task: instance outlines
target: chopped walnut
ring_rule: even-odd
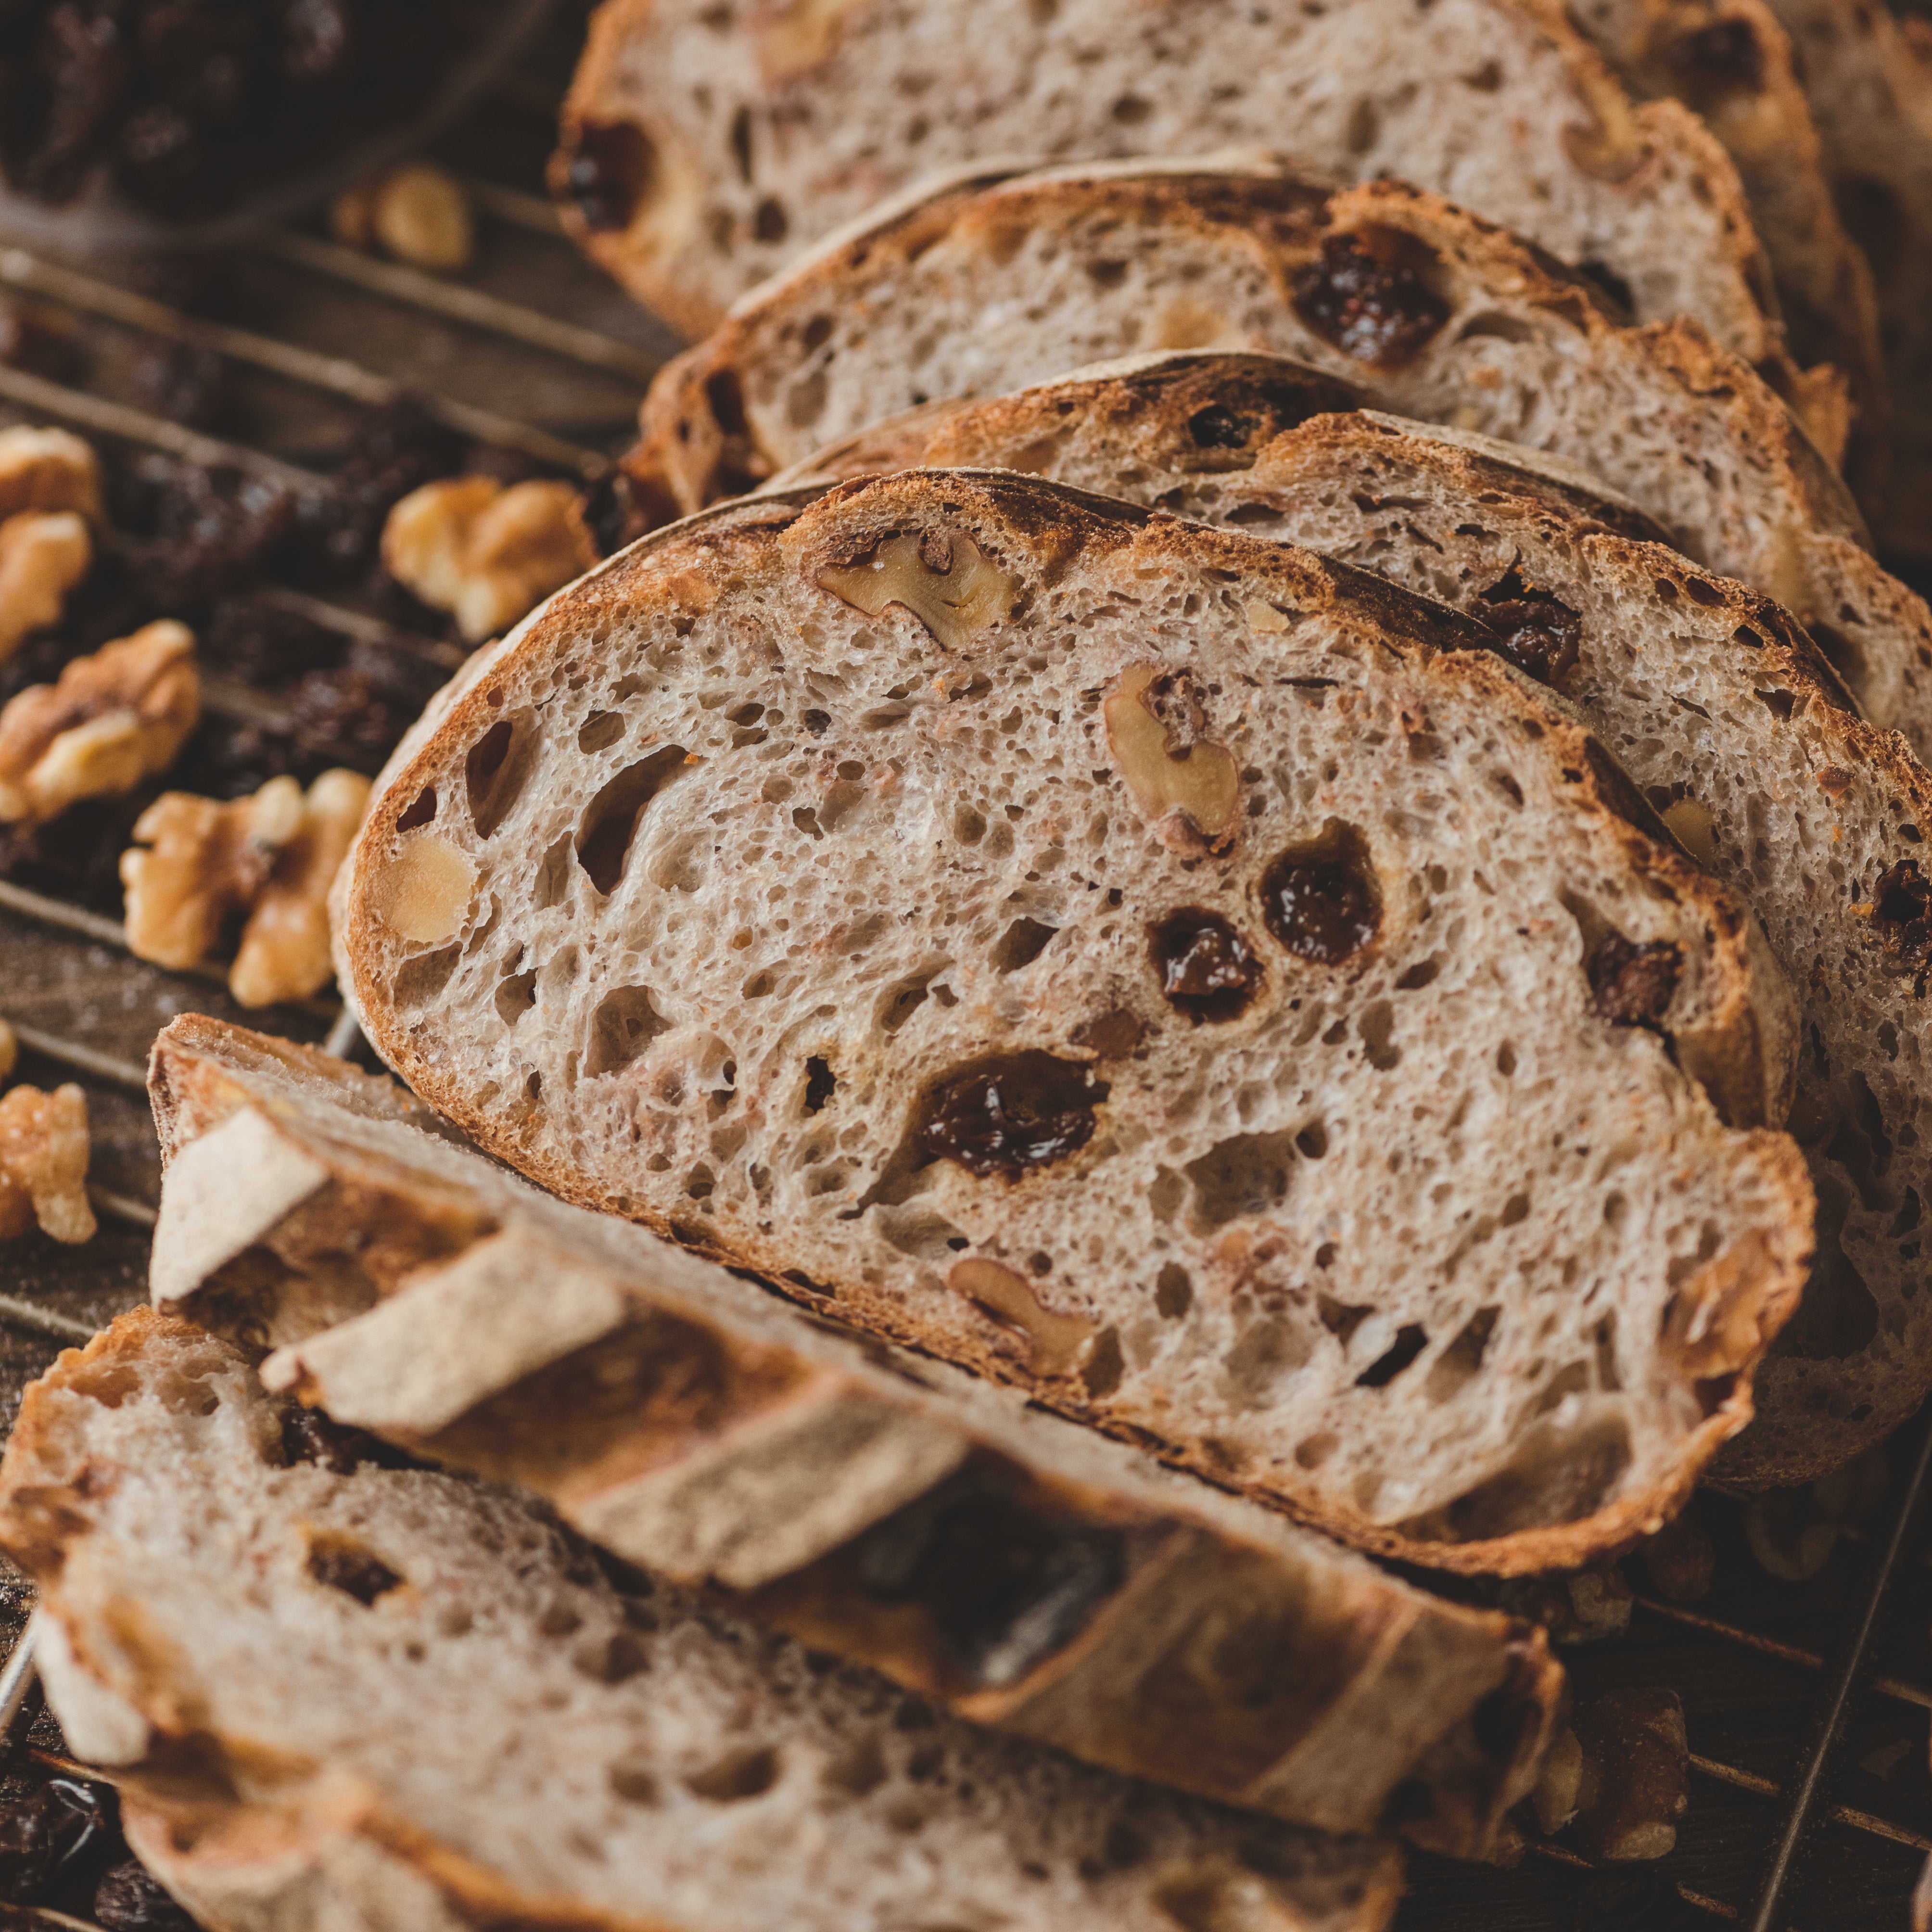
[[[302,830],[306,812],[301,788],[293,777],[272,778],[252,796],[224,803],[184,793],[165,793],[136,820],[132,835],[140,844],[122,854],[119,871],[126,894],[125,922],[128,946],[136,957],[179,970],[206,959],[220,940],[224,924],[252,906],[268,880],[277,853]]]
[[[1578,1705],[1571,1720],[1580,1748],[1581,1764],[1570,1840],[1586,1856],[1610,1862],[1662,1858],[1675,1846],[1677,1824],[1688,1808],[1688,1742],[1681,1701],[1672,1690],[1634,1688],[1610,1692]]]
[[[180,622],[163,620],[67,664],[55,684],[30,686],[0,710],[0,822],[44,823],[82,798],[124,794],[171,764],[200,716],[200,686],[192,634]]]
[[[1606,1562],[1564,1575],[1526,1578],[1503,1583],[1498,1592],[1498,1604],[1512,1614],[1543,1624],[1553,1643],[1574,1644],[1600,1641],[1622,1636],[1628,1628],[1633,1604],[1633,1592],[1614,1564]]]
[[[338,240],[364,250],[379,246],[388,254],[412,266],[443,272],[458,272],[468,265],[474,250],[474,222],[469,199],[460,184],[443,169],[419,162],[404,164],[341,194],[332,206],[330,220]]]
[[[424,602],[454,615],[464,638],[476,644],[513,624],[542,599],[596,562],[598,555],[573,488],[561,482],[531,481],[506,488],[492,478],[472,476],[428,484],[406,496],[390,510],[382,537],[382,559],[391,574]]]
[[[335,876],[362,821],[372,788],[370,779],[358,773],[338,768],[318,776],[306,795],[301,830],[277,853],[272,869],[248,920],[230,976],[230,991],[243,1006],[256,1006],[310,996],[326,984],[332,972],[327,901]]]
[[[80,1086],[68,1083],[50,1094],[22,1084],[0,1098],[0,1240],[18,1238],[35,1223],[56,1241],[74,1245],[91,1239],[97,1226],[84,1185],[90,1152],[86,1100]]]
[[[11,657],[28,635],[59,620],[67,596],[85,577],[92,562],[92,548],[87,520],[77,512],[26,511],[0,523],[0,663]]]
[[[102,512],[99,466],[93,448],[80,438],[63,430],[17,426],[0,429],[0,520],[27,512],[74,512],[98,520]]]

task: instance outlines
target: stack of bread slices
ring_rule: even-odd
[[[759,8],[611,0],[596,18],[555,168],[566,217],[598,259],[695,343],[653,386],[616,490],[634,540],[469,662],[397,750],[335,890],[338,969],[368,1040],[412,1091],[285,1042],[190,1018],[163,1034],[151,1073],[166,1170],[152,1298],[32,1390],[0,1474],[0,1543],[40,1581],[42,1670],[74,1749],[117,1770],[136,1849],[210,1927],[350,1929],[549,1923],[687,1932],[1013,1928],[1371,1932],[1400,1895],[1400,1840],[1469,1859],[1507,1856],[1564,1715],[1544,1633],[1426,1583],[1600,1564],[1664,1528],[1704,1478],[1751,1490],[1831,1472],[1887,1434],[1932,1388],[1932,1300],[1918,1295],[1932,952],[1932,614],[1874,553],[1918,554],[1912,474],[1932,445],[1924,304],[1900,295],[1932,215],[1932,103],[1871,4],[1343,0],[1334,5],[824,0]]]

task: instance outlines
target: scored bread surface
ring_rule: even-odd
[[[1301,358],[1400,413],[1484,433],[1580,464],[1648,512],[1687,555],[1778,598],[1812,631],[1874,719],[1932,746],[1932,614],[1869,555],[1863,523],[1846,490],[1764,381],[1688,322],[1620,328],[1582,285],[1515,238],[1404,184],[1382,181],[1334,194],[1277,161],[1068,169],[937,192],[876,221],[748,297],[717,334],[663,370],[644,405],[643,440],[629,462],[649,500],[674,514],[740,490],[898,410],[953,395],[996,395],[1109,357],[1173,349],[1268,350]],[[1347,279],[1384,257],[1385,328],[1349,320]]]
[[[1328,380],[1272,358],[1202,355],[1163,358],[883,425],[814,460],[826,476],[916,464],[1027,470],[1320,550],[1503,627],[1574,626],[1570,656],[1547,680],[1580,706],[1657,808],[1703,861],[1752,903],[1800,1000],[1805,1032],[1790,1123],[1805,1148],[1820,1198],[1820,1256],[1799,1313],[1781,1332],[1756,1378],[1756,1418],[1718,1464],[1730,1481],[1797,1483],[1838,1466],[1895,1428],[1932,1386],[1932,1310],[1919,1296],[1919,1204],[1932,1197],[1932,1128],[1924,1118],[1930,1042],[1918,994],[1926,940],[1909,929],[1924,827],[1932,820],[1932,779],[1902,744],[1855,716],[1831,671],[1786,613],[1738,584],[1707,576],[1658,546],[1642,517],[1566,478],[1523,468],[1520,451],[1466,436],[1454,443],[1390,417],[1330,412]]]
[[[714,327],[731,300],[838,227],[928,173],[1012,155],[1043,161],[1198,154],[1237,145],[1280,146],[1333,180],[1404,177],[1516,230],[1619,292],[1642,321],[1696,318],[1730,351],[1792,377],[1768,267],[1736,170],[1711,131],[1676,100],[1636,106],[1555,0],[1358,0],[1321,10],[1174,0],[1124,10],[1103,0],[992,0],[969,10],[932,0],[840,0],[780,13],[700,6],[695,0],[621,0],[599,13],[568,100],[553,178],[572,231],[635,294],[694,336]]]
[[[833,1334],[763,1291],[615,1217],[564,1206],[469,1150],[446,1147],[363,1104],[375,1082],[337,1060],[196,1016],[174,1022],[155,1042],[150,1081],[167,1161],[152,1275],[154,1304],[254,1346],[279,1345],[262,1367],[264,1382],[430,1460],[533,1491],[616,1555],[682,1584],[730,1588],[758,1616],[986,1721],[1120,1769],[1334,1832],[1399,1827],[1432,1849],[1479,1856],[1535,1780],[1563,1681],[1534,1628],[1426,1596],[1321,1538],[962,1374]]]
[[[633,1573],[608,1568],[530,1499],[460,1477],[379,1464],[262,1390],[244,1353],[187,1324],[137,1310],[31,1386],[0,1470],[0,1540],[40,1586],[40,1666],[70,1748],[114,1775],[134,1842],[169,1886],[223,1932],[431,1932],[476,1924],[566,1925],[628,1932],[892,1932],[910,1924],[1171,1932],[1190,1907],[1300,1932],[1371,1932],[1385,1924],[1400,1886],[1396,1854],[1377,1840],[1329,1838],[1171,1795],[957,1722],[886,1684]]]
[[[1370,1545],[1459,1568],[1536,1568],[1628,1538],[1657,1520],[1748,1413],[1750,1372],[1796,1294],[1808,1246],[1809,1185],[1787,1139],[1724,1126],[1780,1117],[1796,1044],[1790,995],[1742,903],[1696,872],[1571,713],[1483,650],[1484,629],[1344,566],[1013,476],[920,472],[798,503],[766,500],[713,514],[630,550],[552,603],[496,652],[389,777],[337,890],[341,973],[375,1045],[416,1090],[494,1151],[562,1194],[674,1231],[856,1322],[981,1369]],[[1230,1000],[1166,976],[1201,934],[1237,968]],[[1316,934],[1300,881],[1351,914]]]

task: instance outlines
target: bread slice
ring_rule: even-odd
[[[1394,1826],[1433,1850],[1480,1856],[1535,1780],[1562,1680],[1534,1628],[1444,1604],[1269,1512],[1232,1499],[959,1372],[832,1334],[740,1279],[618,1220],[562,1205],[484,1160],[364,1106],[369,1089],[395,1090],[315,1052],[190,1016],[159,1036],[150,1070],[167,1168],[154,1249],[155,1304],[254,1343],[278,1341],[264,1382],[433,1460],[532,1490],[616,1555],[683,1585],[727,1588],[757,1615],[959,1710],[1116,1768],[1340,1833]]]
[[[1932,826],[1932,778],[1896,738],[1858,719],[1834,675],[1785,612],[1738,584],[1698,572],[1651,542],[1642,516],[1567,472],[1532,468],[1526,452],[1463,434],[1453,442],[1388,416],[1301,413],[1317,384],[1271,358],[1201,354],[1149,360],[893,425],[890,422],[815,460],[826,476],[911,464],[1018,467],[1322,550],[1498,625],[1522,643],[1498,646],[1574,702],[1689,848],[1753,904],[1799,998],[1805,1034],[1791,1123],[1805,1148],[1819,1198],[1821,1253],[1799,1310],[1756,1374],[1756,1420],[1722,1453],[1717,1470],[1734,1484],[1798,1483],[1843,1463],[1898,1426],[1932,1388],[1932,1308],[1918,1293],[1921,1204],[1932,1200],[1932,1116],[1924,1073],[1932,1048],[1918,991],[1921,956],[1885,908],[1919,871],[1922,832]]]
[[[566,106],[552,179],[571,230],[638,297],[694,337],[716,327],[734,298],[919,176],[1017,154],[1041,161],[1196,155],[1229,146],[1282,146],[1333,181],[1405,178],[1516,230],[1617,290],[1644,322],[1693,316],[1730,352],[1796,377],[1784,347],[1771,278],[1735,170],[1709,130],[1675,100],[1636,106],[1554,0],[1358,0],[1326,9],[1253,8],[1232,0],[1146,0],[1127,14],[1108,0],[982,0],[973,8],[929,0],[837,0],[786,10],[716,8],[699,0],[616,0],[599,11]]]
[[[1846,380],[1851,415],[1841,465],[1870,508],[1883,494],[1886,464],[1886,384],[1872,272],[1834,206],[1822,146],[1787,35],[1766,0],[1580,0],[1570,14],[1638,99],[1676,98],[1694,111],[1723,143],[1736,169],[1772,268],[1792,355],[1802,366],[1828,364]],[[1828,391],[1800,409],[1821,447],[1837,452],[1828,431],[1820,436],[1816,418],[1830,403]]]
[[[1748,1412],[1750,1372],[1802,1281],[1810,1188],[1789,1140],[1720,1125],[1778,1117],[1792,1038],[1790,998],[1742,904],[1696,871],[1575,717],[1492,656],[1483,628],[1342,566],[1011,475],[917,472],[800,503],[764,500],[677,526],[583,579],[490,655],[395,766],[337,886],[339,964],[371,1041],[428,1102],[556,1192],[678,1232],[855,1323],[987,1372],[1366,1545],[1451,1568],[1537,1569],[1617,1544],[1660,1518]]]
[[[1888,422],[1893,440],[1890,506],[1881,530],[1887,550],[1922,561],[1932,557],[1932,536],[1924,507],[1932,498],[1932,22],[1910,10],[1902,18],[1879,0],[1772,0],[1798,53],[1834,188],[1852,232],[1862,243],[1874,269],[1892,396]]]
[[[125,1316],[30,1388],[0,1471],[0,1541],[41,1587],[39,1658],[50,1700],[76,1754],[112,1771],[142,1859],[210,1927],[297,1932],[452,1932],[478,1924],[622,1928],[622,1932],[896,1932],[908,1925],[1172,1931],[1222,1915],[1289,1932],[1369,1932],[1386,1924],[1400,1882],[1397,1856],[1384,1840],[1332,1839],[1166,1794],[941,1716],[881,1682],[639,1576],[608,1569],[531,1500],[464,1478],[366,1460],[372,1448],[263,1392],[244,1353],[192,1326],[142,1310]]]
[[[1582,289],[1520,243],[1432,197],[1389,182],[1330,195],[1276,163],[1060,171],[939,194],[879,220],[750,298],[712,340],[666,368],[648,397],[635,468],[652,491],[685,511],[742,489],[884,417],[932,398],[1002,393],[1106,357],[1176,347],[1275,350],[1309,362],[1404,415],[1478,430],[1577,462],[1644,508],[1692,559],[1774,596],[1811,629],[1874,718],[1932,751],[1932,613],[1873,560],[1850,497],[1765,384],[1690,325],[1618,328]]]

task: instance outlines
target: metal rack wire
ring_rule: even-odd
[[[1723,1895],[1701,1874],[1676,1880],[1677,1896],[1692,1912],[1766,1932],[1786,1925],[1799,1849],[1815,1832],[1847,1832],[1860,1841],[1932,1852],[1932,1834],[1914,1824],[1832,1797],[1849,1710],[1861,1699],[1932,1712],[1932,1682],[1874,1670],[1876,1635],[1902,1576],[1924,1562],[1918,1524],[1932,1436],[1922,1434],[1882,1532],[1870,1540],[1870,1562],[1832,1650],[1795,1642],[1747,1621],[1640,1595],[1635,1609],[1647,1625],[1813,1681],[1809,1732],[1776,1778],[1723,1756],[1693,1750],[1694,1807],[1713,1789],[1742,1793],[1759,1808],[1754,1888]],[[360,360],[325,352],[260,328],[208,322],[107,278],[20,248],[0,248],[0,286],[64,311],[88,327],[133,331],[208,350],[272,380],[342,404],[386,402],[406,387],[446,426],[558,467],[588,473],[608,454],[553,427],[386,374]],[[432,320],[526,358],[544,358],[639,392],[658,363],[649,348],[535,302],[368,257],[296,228],[266,235],[248,252],[275,268],[392,313],[404,327]],[[0,406],[14,416],[64,423],[85,433],[197,463],[227,465],[296,486],[314,483],[316,472],[260,446],[188,430],[129,402],[0,364]],[[483,220],[556,254],[560,309],[578,264],[531,174],[523,185],[470,175],[466,181]],[[134,1058],[106,1050],[74,1031],[14,1022],[24,1051],[96,1088],[145,1094],[145,1071]],[[127,950],[124,930],[98,912],[0,881],[0,921],[30,924],[87,946]],[[440,639],[407,634],[352,605],[284,586],[265,593],[349,638],[382,636],[448,668],[462,653]],[[0,1738],[11,1737],[32,1702],[32,1622],[0,1670]],[[0,1323],[62,1342],[86,1339],[88,1324],[20,1296],[0,1293]],[[295,1010],[339,1053],[356,1046],[354,1017],[335,1001],[310,1001]],[[1444,1873],[1426,1887],[1405,1924],[1419,1932],[1447,1921],[1459,1876]],[[96,1208],[130,1230],[152,1226],[153,1207],[128,1192],[96,1190]],[[548,113],[556,98],[525,81],[501,112]],[[171,978],[189,1005],[223,975],[212,968]],[[220,708],[248,716],[260,694],[216,688]],[[1534,1858],[1580,1867],[1586,1862],[1559,1845],[1533,1844]],[[48,1924],[82,1924],[61,1913],[33,1913]],[[1510,1924],[1544,1923],[1516,1913]]]

